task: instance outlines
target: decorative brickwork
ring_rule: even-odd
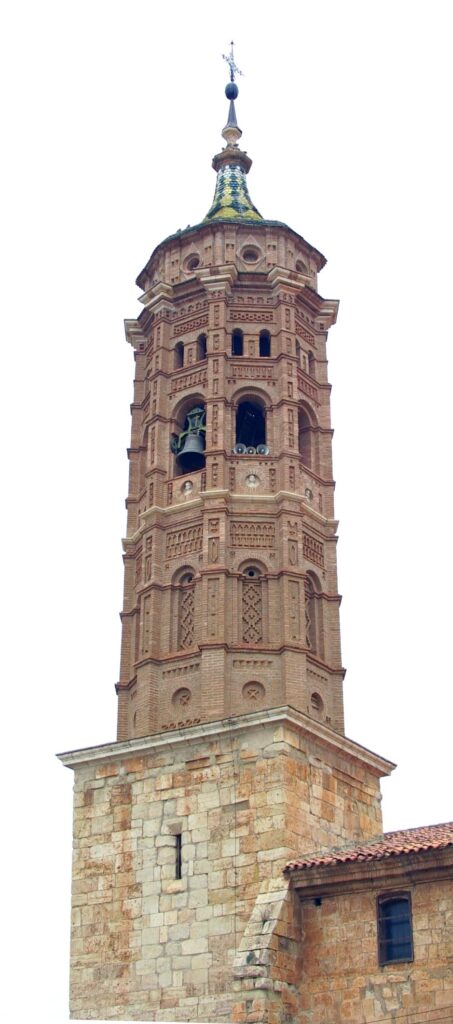
[[[188,321],[179,322],[173,326],[173,337],[178,337],[182,334],[184,334],[199,330],[208,326],[208,315],[203,315]]]
[[[318,541],[308,534],[304,532],[303,535],[303,554],[306,559],[321,567],[324,567],[324,546],[322,542]]]
[[[195,627],[194,614],[195,608],[194,589],[191,587],[186,589],[182,589],[179,596],[179,648],[188,648],[193,646],[194,640]]]
[[[189,554],[201,550],[202,544],[202,525],[190,527],[170,532],[167,536],[166,545],[166,559],[174,558]]]
[[[242,584],[242,637],[245,643],[259,643],[263,638],[262,609],[262,591],[260,582],[244,580]]]
[[[171,386],[171,395],[184,390],[203,388],[207,382],[207,370],[200,370],[185,373],[172,378],[170,388]]]
[[[230,538],[231,544],[235,547],[260,548],[271,548],[275,546],[275,527],[273,524],[242,522],[243,521],[232,521],[230,528]]]

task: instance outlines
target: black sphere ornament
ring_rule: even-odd
[[[238,88],[235,82],[229,82],[225,88],[225,94],[228,100],[235,100],[238,95]]]

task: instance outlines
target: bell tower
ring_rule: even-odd
[[[225,146],[212,162],[217,176],[213,203],[203,221],[160,242],[138,278],[143,310],[125,326],[135,357],[127,532],[124,547],[125,578],[117,740],[107,745],[61,754],[61,761],[75,771],[71,1012],[76,1019],[244,1022],[259,1024],[300,1024],[301,921],[298,901],[283,868],[300,853],[368,839],[382,832],[379,781],[394,766],[344,736],[330,413],[326,352],[327,333],[337,315],[337,303],[320,297],[317,281],[325,258],[299,234],[279,221],[264,219],[251,201],[246,180],[252,162],[239,145],[234,58],[231,52]]]
[[[144,309],[137,320],[126,321],[126,335],[135,350],[136,371],[132,420],[127,538],[125,542],[125,584],[118,734],[120,740],[287,705],[343,733],[343,707],[336,560],[336,524],[334,520],[330,412],[326,354],[327,329],[336,321],[337,302],[321,298],[316,283],[325,258],[290,227],[263,218],[250,199],[246,180],[252,161],[239,146],[240,134],[235,111],[237,84],[231,80],[226,89],[230,112],[222,134],[227,146],[212,160],[217,176],[214,201],[202,224],[170,236],[157,247],[138,279]]]

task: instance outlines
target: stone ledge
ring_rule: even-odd
[[[272,726],[277,729],[286,726],[294,732],[304,736],[311,736],[338,752],[366,766],[371,772],[379,777],[389,775],[395,767],[394,763],[372,752],[351,740],[308,717],[288,706],[284,706],[227,719],[200,724],[182,729],[102,745],[73,751],[63,752],[56,755],[66,767],[73,768],[95,763],[107,763],[115,760],[152,754],[162,750],[177,748],[182,744],[195,744],[202,740],[216,740],[228,735],[240,734],[248,730],[253,731],[261,727]],[[276,734],[275,742],[287,741],[288,748],[293,746],[288,737]]]

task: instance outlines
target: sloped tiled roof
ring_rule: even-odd
[[[378,861],[386,858],[432,850],[440,850],[453,845],[453,822],[386,833],[362,845],[337,848],[332,850],[290,861],[285,868],[285,872],[315,867],[321,867],[353,862]]]

